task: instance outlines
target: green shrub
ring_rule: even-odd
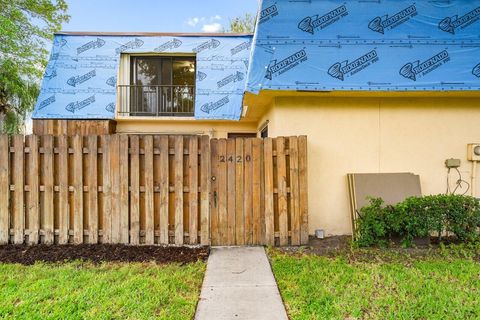
[[[447,232],[452,233],[459,241],[466,242],[480,240],[480,203],[478,199],[469,196],[453,195],[433,195],[422,197],[411,197],[394,206],[384,206],[383,200],[378,198],[370,198],[370,204],[361,209],[357,223],[356,236],[356,242],[358,246],[386,245],[393,238],[400,238],[403,244],[407,246],[411,245],[412,240],[416,238],[423,238],[435,234],[440,238]]]

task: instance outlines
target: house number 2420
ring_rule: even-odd
[[[232,162],[241,163],[243,159],[243,157],[241,156],[235,156],[229,155],[231,156],[219,156],[219,162]],[[251,160],[251,156],[249,155],[247,155],[244,157],[246,162],[250,162]]]

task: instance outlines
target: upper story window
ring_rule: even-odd
[[[195,57],[191,56],[130,56],[128,84],[119,85],[119,95],[120,101],[119,116],[194,116],[195,85],[196,65]]]

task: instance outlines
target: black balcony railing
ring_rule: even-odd
[[[186,85],[179,86],[177,85],[150,85],[146,86],[138,85],[118,85],[119,103],[118,114],[121,116],[149,116],[153,117],[172,116],[194,116],[194,111],[195,87]]]

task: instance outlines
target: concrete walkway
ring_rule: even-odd
[[[273,275],[263,247],[217,247],[212,249],[208,260],[206,273],[195,318],[197,320],[235,319],[278,320],[288,319]]]

